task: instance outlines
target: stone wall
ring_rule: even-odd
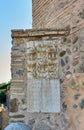
[[[25,122],[30,125],[33,129],[34,130],[40,129],[51,130],[59,129],[64,130],[80,130],[84,128],[83,119],[84,121],[83,107],[84,109],[84,102],[83,89],[84,83],[83,79],[84,73],[84,40],[83,36],[84,32],[84,29],[82,29],[77,32],[73,34],[71,34],[71,29],[66,30],[53,30],[49,29],[51,30],[16,30],[12,31],[12,36],[13,42],[12,49],[12,60],[11,65],[12,75],[12,79],[11,94],[10,99],[11,97],[10,106],[10,122],[17,122],[15,121]],[[60,98],[61,104],[61,112],[59,113],[44,113],[28,112],[27,109],[28,109],[27,104],[28,106],[27,99],[27,84],[28,86],[27,79],[27,53],[26,53],[28,41],[30,44],[30,41],[36,42],[41,41],[46,41],[46,43],[48,39],[51,43],[56,42],[57,44],[59,67],[59,76],[61,92]]]
[[[33,28],[62,28],[70,26],[73,30],[78,29],[84,27],[83,23],[84,21],[84,1],[82,0],[32,0],[33,2],[33,7],[32,5],[33,11]]]
[[[28,124],[30,124],[33,128],[34,129],[45,129],[45,127],[49,130],[53,130],[57,129],[57,130],[61,129],[65,130],[80,130],[84,128],[83,119],[84,121],[84,116],[83,112],[84,107],[83,100],[84,99],[83,92],[84,80],[83,82],[84,72],[84,59],[83,57],[84,53],[83,48],[84,50],[84,43],[82,35],[80,37],[80,31],[78,33],[67,37],[64,37],[60,42],[58,46],[59,50],[59,54],[60,67],[59,65],[61,76],[60,74],[61,92],[61,110],[60,114],[43,114],[41,113],[37,114],[35,113],[31,115],[32,114],[28,113],[28,119],[29,117]],[[84,30],[81,30],[82,32],[81,34],[84,34],[83,31]],[[82,38],[82,42],[81,40]]]
[[[12,72],[11,74],[12,78],[11,82],[10,97],[11,98],[10,105],[10,120],[11,118],[10,122],[18,122],[16,121],[24,122],[24,112],[26,109],[25,105],[26,99],[25,95],[26,89],[26,83],[25,79],[26,81],[25,76],[26,78],[25,70],[26,72],[25,65],[25,38],[21,38],[19,39],[16,37],[15,39],[14,37],[12,43],[13,47],[12,45],[11,60],[11,72]],[[22,34],[22,31],[21,32]]]
[[[8,110],[7,110],[0,112],[0,130],[3,130],[9,123]]]
[[[27,48],[27,44],[31,42],[29,41],[37,42],[39,41],[43,43],[45,40],[45,43],[49,44],[49,46],[52,46],[52,43],[56,44],[57,48],[57,52],[59,65],[57,74],[56,74],[60,81],[60,79],[61,71],[59,71],[61,67],[59,55],[61,55],[61,56],[65,54],[65,51],[63,50],[60,52],[62,50],[59,50],[62,43],[64,42],[63,39],[69,35],[70,30],[66,30],[67,29],[63,30],[24,30],[13,30],[12,33],[12,46],[11,61],[12,79],[10,94],[10,122],[17,122],[15,121],[25,122],[29,124],[33,129],[40,129],[40,127],[42,127],[41,129],[48,129],[52,128],[53,129],[57,128],[62,127],[61,124],[60,116],[63,116],[64,119],[65,117],[66,116],[61,113],[53,114],[52,112],[48,113],[48,111],[46,114],[42,112],[43,113],[28,112],[28,109],[27,104],[28,106],[27,99],[27,95],[28,95],[27,91],[27,87],[29,84],[29,82],[27,82],[27,73],[29,73],[27,69],[27,63],[28,57],[26,52]],[[59,119],[57,122],[52,122],[56,120],[57,120],[58,117]],[[22,85],[22,80],[25,83],[23,84]],[[57,100],[58,102],[59,104],[59,100]],[[32,97],[32,95],[29,96]],[[62,100],[61,98],[60,102]],[[52,121],[51,122],[51,123],[48,122]],[[59,122],[58,123],[58,124],[55,123]],[[50,124],[53,123],[52,125]],[[66,127],[68,127],[67,125]],[[22,65],[24,66],[21,66]],[[56,114],[56,117],[55,116]],[[53,118],[53,121],[52,120]],[[46,124],[47,123],[49,124]]]
[[[84,1],[82,0],[52,0],[54,1],[48,0],[43,1],[39,0],[33,0],[33,28],[70,28],[70,33],[68,37],[64,37],[60,45],[59,43],[60,59],[60,65],[61,65],[60,69],[61,73],[60,77],[61,89],[61,100],[63,116],[65,116],[66,114],[67,119],[65,124],[67,124],[69,125],[67,129],[68,130],[70,125],[72,130],[80,130],[84,128],[84,123],[83,125],[84,118],[83,111],[83,89],[84,83],[83,79],[84,75],[84,33]]]
[[[13,30],[12,33],[12,45],[11,62],[12,80],[10,98],[11,99],[10,104],[10,122],[14,122],[18,121],[25,122],[31,126],[33,130],[67,130],[83,130],[84,128],[84,97],[83,93],[84,85],[84,35],[84,1],[82,0],[59,0],[55,1],[47,0],[43,1],[39,0],[33,0],[33,28],[37,28],[39,29],[32,30]],[[35,42],[42,41],[46,41],[47,43],[47,40],[57,42],[58,53],[59,67],[60,92],[61,92],[60,97],[61,112],[59,113],[44,113],[28,112],[27,107],[28,103],[27,102],[27,62],[27,52],[26,54],[27,46],[28,42],[32,41]],[[51,29],[45,29],[47,28],[53,28]],[[59,28],[57,29],[52,29],[54,28]]]

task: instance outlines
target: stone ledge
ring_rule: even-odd
[[[12,83],[15,82],[13,83],[17,82],[24,83],[24,80],[20,80],[16,79],[17,80],[11,80]]]
[[[45,36],[65,36],[69,35],[70,31],[70,29],[41,29],[39,30],[35,29],[37,30],[32,29],[30,30],[13,30],[11,31],[12,33],[11,37],[14,38],[24,38],[33,37],[37,37],[42,36],[40,37]]]

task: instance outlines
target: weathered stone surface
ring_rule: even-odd
[[[35,123],[35,119],[30,119],[32,120],[29,120],[28,124],[31,126],[33,126]]]
[[[31,122],[29,124],[32,128],[34,130],[40,129],[43,130],[49,129],[50,130],[83,130],[84,128],[84,120],[83,103],[82,98],[83,100],[84,90],[84,68],[84,34],[84,23],[83,19],[84,11],[84,1],[82,0],[59,0],[52,0],[54,1],[48,0],[33,0],[33,28],[32,30],[13,30],[12,33],[13,42],[12,43],[14,47],[13,46],[12,53],[12,70],[13,76],[11,92],[11,98],[17,98],[19,102],[19,106],[18,108],[19,114],[24,115],[25,115],[25,121],[26,123]],[[27,78],[30,74],[31,69],[28,70],[27,56],[25,52],[28,48],[25,44],[33,42],[33,44],[37,44],[38,41],[42,41],[43,39],[43,43],[49,44],[47,43],[49,42],[53,45],[57,44],[56,46],[52,46],[56,49],[57,53],[55,59],[59,58],[58,59],[58,71],[55,71],[58,76],[60,80],[60,100],[61,112],[58,114],[52,113],[54,114],[48,113],[28,113],[27,104],[27,85],[28,81]],[[37,59],[35,55],[30,57],[30,62],[32,59],[36,63]],[[47,45],[46,48],[46,52],[48,52],[49,51]],[[17,70],[21,69],[19,68],[23,68],[23,72]],[[49,55],[51,56],[53,61],[54,61],[54,56]],[[45,72],[43,75],[44,77],[49,74],[45,74]],[[50,62],[48,58],[47,63],[49,63]],[[43,60],[47,58],[45,57],[44,56]],[[36,74],[32,75],[36,77]],[[22,99],[26,99],[23,102]],[[16,119],[14,120],[10,119],[13,121],[16,121]],[[42,63],[41,59],[39,61]],[[51,70],[52,72],[53,68],[53,66]],[[35,28],[37,29],[35,31],[34,28]],[[37,46],[36,49],[38,50]],[[42,44],[41,47],[43,47]],[[34,71],[31,72],[34,73]],[[20,47],[15,47],[18,46]],[[32,48],[33,50],[33,45]]]
[[[67,114],[62,114],[61,117],[61,121],[62,125],[61,123],[63,129],[69,129],[70,127],[70,119]]]
[[[79,63],[79,59],[78,61],[73,61],[73,66],[75,66]]]
[[[61,59],[61,65],[62,67],[65,66],[65,63],[63,59]]]
[[[71,50],[68,48],[67,47],[66,52],[70,55],[71,54]]]
[[[28,97],[27,95],[27,101],[28,105],[27,108],[28,112],[39,112],[48,113],[46,112],[51,113],[49,112],[54,113],[52,112],[56,113],[59,113],[60,111],[60,84],[58,79],[52,79],[54,80],[50,79],[52,80],[48,79],[47,80],[45,79],[31,79],[33,80],[28,80],[28,84],[27,89],[28,89],[27,93]]]
[[[76,0],[78,1],[74,0],[70,1],[71,0],[65,0],[61,1],[63,0],[58,1],[58,0],[57,1],[53,0],[53,1],[50,0],[41,2],[41,0],[33,0],[33,28],[63,28],[69,26],[73,27],[72,29],[73,33],[76,29],[75,26],[78,26],[80,29],[82,25],[83,27],[83,20],[82,22],[84,15],[84,6],[83,8],[84,1],[82,0]],[[41,9],[42,11],[39,10]],[[80,28],[79,26],[80,24]]]
[[[73,107],[74,108],[76,109],[78,106],[77,104],[74,104]]]
[[[75,95],[74,94],[74,98],[77,100],[80,96],[82,94],[79,93]]]
[[[34,128],[37,130],[51,130],[51,129],[47,124],[40,122],[42,123],[37,124],[39,125]]]
[[[21,75],[23,75],[24,71],[21,67],[21,69],[19,68],[20,69],[16,71],[16,74]]]
[[[67,64],[70,60],[69,61],[69,56],[67,56],[66,55],[65,60]]]
[[[15,99],[11,99],[10,102],[10,112],[17,112],[18,110],[18,99],[14,98]]]
[[[79,14],[79,15],[83,20],[84,18],[84,8]]]
[[[76,35],[73,39],[73,44],[74,44],[78,41],[78,37]]]
[[[10,118],[24,118],[26,116],[22,115],[12,115],[14,116],[10,116]]]
[[[66,53],[66,51],[62,51],[60,54],[60,57],[63,57]]]
[[[71,82],[72,87],[74,88],[78,87],[78,84],[76,80],[74,79],[72,79]]]
[[[76,115],[77,113],[75,111],[75,118],[71,113],[76,110],[77,112],[79,107],[82,108],[80,104],[81,104],[81,101],[80,101],[82,94],[79,97],[77,96],[74,97],[75,94],[76,96],[78,89],[79,91],[81,86],[83,89],[83,85],[82,82],[79,77],[77,81],[76,77],[73,75],[76,73],[81,72],[80,74],[84,73],[83,72],[83,66],[80,72],[79,70],[80,66],[84,63],[83,62],[81,59],[83,55],[80,51],[79,48],[79,44],[80,40],[74,41],[77,43],[73,44],[69,43],[72,41],[68,40],[66,44],[61,42],[63,42],[63,41],[62,37],[61,39],[56,36],[56,39],[54,35],[54,39],[53,42],[51,42],[51,38],[49,37],[47,43],[47,39],[45,37],[44,39],[44,43],[41,47],[43,48],[43,45],[45,46],[45,45],[49,43],[49,38],[50,38],[50,43],[52,43],[55,45],[55,41],[57,43],[56,48],[54,45],[54,47],[57,51],[57,53],[56,60],[58,57],[58,68],[56,72],[58,79],[60,74],[61,81],[62,81],[60,85],[61,89],[61,93],[60,97],[61,101],[60,103],[61,107],[61,110],[65,116],[65,112],[69,111],[68,112],[67,115],[68,121],[65,121],[64,117],[61,123],[61,117],[59,117],[60,122],[59,120],[58,126],[57,124],[56,126],[58,119],[56,119],[56,123],[52,127],[50,121],[53,116],[52,115],[48,116],[49,118],[46,117],[45,122],[45,123],[39,120],[42,118],[40,116],[38,120],[37,120],[36,116],[34,119],[31,114],[31,120],[27,115],[27,109],[28,111],[27,104],[27,86],[26,88],[27,83],[27,81],[29,86],[29,82],[27,80],[27,76],[32,72],[27,73],[30,69],[28,70],[27,66],[29,62],[26,60],[27,56],[26,52],[23,53],[19,52],[19,56],[14,50],[13,52],[12,69],[14,76],[13,75],[12,86],[11,90],[13,98],[17,97],[19,103],[18,106],[18,111],[22,112],[17,115],[24,114],[23,115],[25,116],[22,118],[16,118],[17,116],[14,119],[12,114],[11,118],[11,121],[16,121],[16,120],[28,122],[30,121],[30,123],[29,123],[33,130],[35,130],[35,128],[39,128],[38,124],[44,124],[40,126],[43,130],[45,126],[46,127],[45,129],[49,129],[53,130],[58,129],[64,130],[67,129],[74,130],[73,124],[74,125],[76,126],[77,121],[75,122]],[[31,43],[35,44],[35,42],[37,47],[37,41],[34,40],[32,36],[31,37],[30,35],[31,39],[29,39],[29,43]],[[69,113],[70,113],[72,118],[73,118],[73,122],[71,126],[70,124],[71,120],[70,119]],[[36,57],[31,56],[29,61],[37,59]],[[61,56],[60,57],[60,52],[63,52],[62,49],[67,51]],[[62,85],[65,83],[65,78],[69,83],[66,85]],[[28,44],[28,35],[27,38],[25,40],[26,45]],[[77,48],[75,52],[72,48],[75,48],[77,46],[78,50]],[[74,60],[76,64],[77,61],[77,65],[73,65]],[[54,57],[52,57],[53,62],[54,61]],[[45,63],[44,61],[42,62],[41,60],[41,63]],[[43,112],[41,116],[45,116],[43,114]],[[34,36],[34,31],[32,35]],[[50,125],[45,125],[47,123]],[[23,65],[18,65],[18,64],[22,64]],[[41,32],[39,35],[41,36]],[[49,58],[48,61],[50,62]],[[31,85],[33,82],[32,80]],[[54,121],[55,121],[55,119],[52,120]],[[67,38],[70,39],[70,38],[71,37]],[[47,47],[46,47],[47,49],[49,48]],[[46,49],[42,50],[45,51],[45,50]],[[37,36],[37,31],[36,34]],[[53,35],[52,38],[53,40]],[[27,48],[26,46],[24,47]],[[47,52],[50,50],[46,51]],[[45,59],[44,57],[43,60]],[[40,64],[40,59],[39,62]],[[78,61],[80,60],[81,62]],[[76,98],[77,100],[74,99]],[[46,122],[47,121],[48,119],[48,122]],[[28,33],[27,31],[26,33]],[[20,37],[22,37],[21,35]],[[43,39],[39,39],[41,40]],[[16,53],[16,57],[15,55]],[[51,70],[53,70],[52,68]],[[35,71],[31,71],[33,72]],[[17,76],[16,74],[17,72]],[[35,78],[34,76],[33,78]],[[73,88],[73,92],[72,90]],[[81,91],[80,93],[82,93]],[[35,115],[37,116],[37,114]],[[33,122],[33,118],[34,120]],[[46,39],[46,42],[45,40]],[[68,43],[70,44],[67,44]],[[52,49],[51,50],[52,52]],[[80,75],[79,76],[80,78]],[[22,96],[19,96],[20,95]],[[24,99],[26,100],[23,100]],[[60,113],[61,115],[61,112]],[[21,120],[22,119],[24,120]],[[52,121],[51,122],[53,123]],[[38,122],[40,123],[37,123]],[[72,128],[69,128],[70,127]]]
[[[3,130],[9,123],[9,121],[8,110],[4,110],[6,111],[2,110],[4,111],[0,112],[0,130]]]
[[[79,73],[84,73],[84,61],[82,64],[80,64],[78,71],[79,69]]]
[[[83,110],[84,107],[84,97],[81,101],[80,106]]]
[[[67,104],[64,102],[63,101],[62,107],[63,111],[66,111],[67,108]]]

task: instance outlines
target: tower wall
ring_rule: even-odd
[[[84,13],[83,8],[84,10],[83,4],[84,6],[84,1],[82,0],[41,0],[43,1],[39,0],[33,0],[33,28],[63,28],[69,26],[72,28],[77,27],[78,29],[80,25],[80,29],[83,25],[84,17]]]
[[[10,122],[18,121],[22,121],[25,122],[31,126],[33,130],[83,130],[84,128],[84,77],[84,23],[84,1],[82,0],[52,0],[54,1],[48,0],[33,0],[33,29],[31,30],[13,30],[12,33],[12,58],[11,65],[12,77],[10,101]],[[40,42],[45,45],[49,43],[49,41],[51,45],[53,44],[57,44],[57,54],[59,63],[58,67],[60,86],[60,112],[52,113],[54,112],[35,112],[35,110],[32,106],[38,105],[39,100],[37,99],[38,102],[34,101],[34,96],[38,96],[33,94],[39,94],[37,93],[39,92],[35,93],[35,87],[39,87],[39,84],[35,85],[31,85],[36,82],[30,82],[31,84],[29,87],[28,78],[27,80],[28,76],[31,72],[33,72],[30,67],[29,72],[28,74],[28,64],[29,62],[27,50],[33,45],[35,47],[40,44],[38,43]],[[29,59],[34,59],[33,63],[35,62],[35,57],[33,57]],[[48,53],[48,49],[46,46],[46,50]],[[46,88],[49,87],[46,84]],[[33,102],[30,102],[30,98],[31,100]],[[30,96],[28,97],[29,92]],[[30,86],[32,86],[32,90],[31,88]],[[35,49],[34,52],[35,54]],[[40,58],[39,61],[41,60]]]

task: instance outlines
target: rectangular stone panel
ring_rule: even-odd
[[[28,112],[60,112],[60,86],[59,79],[50,80],[48,79],[32,79],[34,80],[28,79],[30,80],[27,80],[28,85],[27,88],[27,94]]]
[[[57,49],[57,43],[56,43],[52,41],[29,41],[27,44],[27,67],[28,77],[29,79],[36,78],[41,79],[39,78],[54,79],[58,78],[58,60],[57,56],[58,58]]]
[[[28,108],[28,112],[60,112],[60,83],[58,77],[58,63],[57,46],[57,42],[47,40],[45,41],[29,41],[27,44],[27,52],[26,50],[27,58],[27,96]]]
[[[28,112],[39,112],[41,109],[41,105],[40,107],[41,103],[41,80],[35,79],[31,80],[30,78],[27,83],[28,83],[27,90],[27,96],[28,108]]]
[[[46,80],[44,79],[42,82],[42,87],[41,85],[42,89],[42,93],[41,91],[42,95],[42,107],[41,108],[42,112],[60,112],[60,84],[59,79],[55,79],[49,80],[50,79]]]

